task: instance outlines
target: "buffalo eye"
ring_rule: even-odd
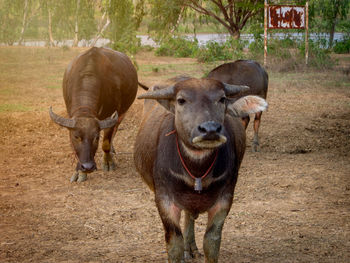
[[[225,103],[226,99],[226,97],[221,97],[219,101],[221,103]]]
[[[182,98],[178,98],[177,101],[178,104],[180,105],[184,105],[186,101],[186,100]]]

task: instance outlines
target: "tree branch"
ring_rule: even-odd
[[[193,0],[189,0],[190,3],[185,3],[184,5],[202,14],[210,16],[214,18],[231,32],[232,29],[231,28],[229,24],[228,24],[214,13],[211,11],[207,9],[206,9],[200,5],[195,1]]]

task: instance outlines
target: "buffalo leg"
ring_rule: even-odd
[[[195,220],[198,216],[199,215],[193,215],[186,211],[185,213],[184,228],[184,256],[185,260],[187,260],[195,257],[199,255],[197,246],[195,240],[194,226]]]
[[[230,209],[230,203],[223,201],[219,202],[208,211],[208,223],[205,235],[204,234],[203,246],[205,257],[205,263],[217,263],[218,261],[221,239],[222,231],[225,219]]]
[[[245,128],[246,130],[250,121],[250,116],[249,115],[247,116],[242,118],[242,123]]]
[[[119,116],[117,124],[114,127],[106,129],[104,132],[102,147],[102,149],[104,152],[104,154],[102,162],[102,166],[104,171],[111,171],[116,169],[116,164],[113,158],[113,154],[115,154],[115,153],[112,142],[114,137],[121,122],[124,117],[124,113],[123,115]]]
[[[259,151],[259,140],[258,133],[260,125],[260,123],[262,112],[259,112],[255,114],[254,125],[254,136],[252,146],[252,151],[255,152]]]
[[[80,166],[78,162],[76,169],[76,170],[73,174],[70,180],[70,182],[81,182],[86,181],[87,177],[87,173],[85,173],[80,170]]]
[[[174,203],[164,200],[159,200],[156,196],[156,202],[157,206],[164,228],[166,245],[168,257],[168,263],[182,263],[184,254],[184,242],[183,237],[181,231],[180,224],[181,210]]]

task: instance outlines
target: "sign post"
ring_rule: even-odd
[[[308,28],[309,30],[308,25],[309,20],[308,9],[309,1],[306,1],[305,10],[306,15],[305,24],[305,64],[308,65],[309,46],[308,35]]]
[[[266,67],[267,63],[267,36],[268,38],[267,33],[267,20],[268,8],[268,4],[267,0],[265,0],[264,7],[264,67]]]
[[[268,5],[267,0],[265,0],[264,16],[264,66],[266,66],[267,56],[267,29],[305,29],[305,60],[306,66],[308,63],[308,0],[305,6],[287,5]]]

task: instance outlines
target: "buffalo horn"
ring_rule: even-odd
[[[60,116],[56,114],[52,111],[52,106],[50,106],[49,113],[50,116],[52,120],[53,121],[57,124],[64,127],[69,128],[74,128],[75,126],[76,121],[73,119],[65,118]]]
[[[145,93],[138,96],[138,99],[149,99],[164,100],[168,100],[173,98],[174,96],[174,86],[168,86],[168,87],[160,89],[156,89],[156,87],[153,87],[153,91],[149,91]]]
[[[116,112],[111,115],[112,116],[103,120],[100,120],[98,121],[100,129],[105,129],[110,128],[116,125],[117,121],[118,121],[118,117],[119,117],[117,112]]]
[[[243,85],[236,85],[224,83],[225,88],[224,88],[226,96],[228,96],[228,97],[236,95],[241,92],[248,91],[246,90],[251,89],[247,86]]]

